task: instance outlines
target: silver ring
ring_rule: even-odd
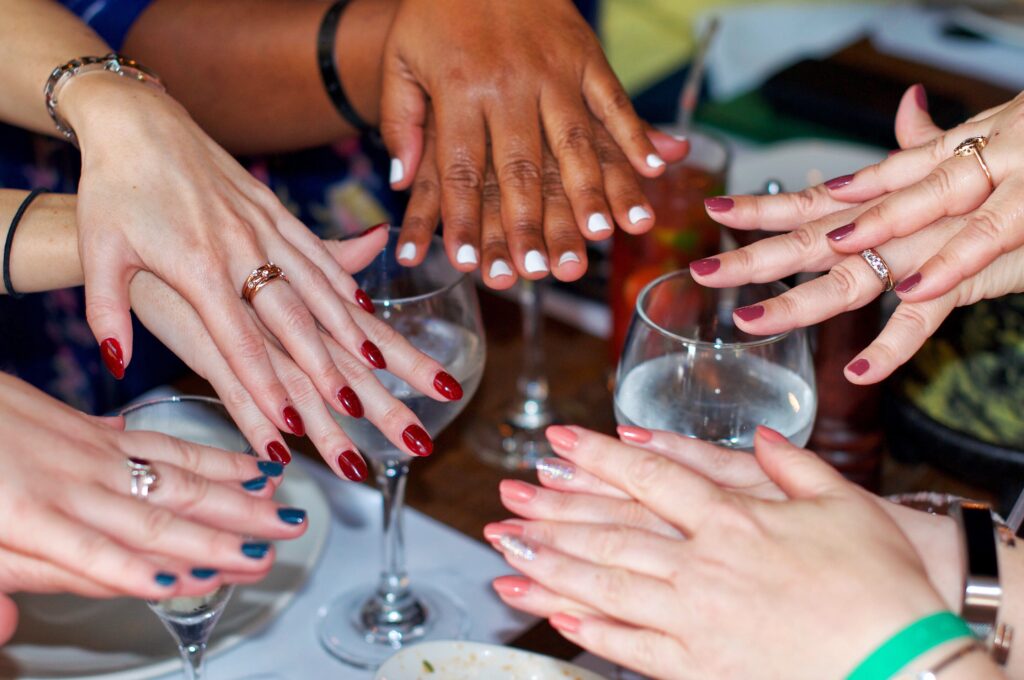
[[[159,481],[159,477],[154,470],[150,462],[142,458],[130,457],[126,459],[126,464],[130,472],[131,477],[130,482],[130,492],[131,496],[143,500],[147,500],[150,492],[158,486]]]
[[[887,264],[881,256],[876,250],[870,248],[860,252],[860,255],[871,268],[884,286],[884,292],[888,292],[894,289],[895,282]]]

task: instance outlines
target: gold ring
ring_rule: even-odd
[[[981,136],[975,136],[967,139],[960,143],[954,150],[954,156],[963,158],[969,156],[975,156],[991,187],[994,189],[994,182],[990,170],[981,153],[988,143],[987,137]]]
[[[887,264],[876,250],[870,248],[865,250],[861,251],[860,255],[868,264],[884,286],[884,292],[889,292],[894,288],[895,282]]]
[[[244,282],[241,292],[242,299],[251,304],[253,299],[258,291],[271,282],[279,278],[286,281],[288,280],[281,268],[271,262],[268,262],[253,270]]]

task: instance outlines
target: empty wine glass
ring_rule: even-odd
[[[125,422],[125,430],[140,430],[157,432],[202,445],[255,455],[244,437],[235,426],[223,405],[216,399],[194,396],[176,396],[149,401],[128,407],[121,412]],[[147,602],[173,637],[183,660],[185,677],[189,680],[202,680],[208,640],[233,591],[233,585],[224,585],[204,596],[172,598]]]
[[[750,284],[734,288],[708,288],[695,283],[687,269],[664,275],[647,285],[640,293],[618,369],[614,411],[618,424],[670,431],[735,449],[752,451],[755,428],[760,424],[776,430],[800,447],[806,444],[813,426],[817,402],[813,363],[805,330],[799,329],[768,336],[755,336],[740,330],[733,321],[733,310],[779,295],[788,289],[783,283]]]
[[[320,609],[318,630],[321,643],[334,655],[353,665],[373,669],[404,645],[428,640],[460,638],[466,634],[468,619],[460,604],[442,590],[421,584],[410,587],[405,565],[402,511],[410,456],[386,439],[371,422],[336,413],[335,417],[370,462],[383,497],[383,564],[379,582],[348,590]],[[435,236],[422,263],[413,269],[398,265],[395,258],[398,230],[391,230],[387,245],[370,266],[355,276],[361,288],[371,296],[379,317],[420,350],[438,360],[464,387],[461,401],[438,401],[384,370],[375,373],[383,385],[418,416],[431,437],[437,436],[465,407],[479,386],[485,359],[485,345],[478,301],[472,280],[450,267],[441,240]]]

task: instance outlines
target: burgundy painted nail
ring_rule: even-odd
[[[298,412],[291,406],[286,406],[283,411],[283,416],[286,424],[290,431],[297,436],[303,436],[305,433],[304,423]]]
[[[375,311],[375,307],[371,299],[367,293],[361,289],[357,289],[354,295],[356,301],[366,312],[373,314]]]
[[[362,344],[360,350],[363,355],[375,368],[382,369],[386,368],[387,364],[380,350],[375,344],[368,340]]]
[[[734,206],[734,201],[731,197],[718,197],[705,198],[704,202],[706,209],[711,212],[723,212],[731,210]]]
[[[275,441],[267,445],[267,454],[271,461],[277,462],[287,466],[291,461],[291,455],[282,443]]]
[[[115,378],[119,380],[123,379],[125,372],[122,349],[118,341],[113,338],[107,338],[100,344],[101,357],[107,369]]]
[[[689,266],[692,271],[701,276],[705,276],[715,273],[720,267],[721,263],[718,258],[706,258],[691,262]]]
[[[433,442],[429,435],[423,428],[415,424],[411,424],[402,432],[402,438],[410,452],[418,456],[427,456],[431,454],[433,450]]]
[[[354,418],[362,418],[364,414],[364,408],[359,398],[352,388],[347,386],[340,388],[337,394],[337,398],[349,415]]]
[[[752,321],[762,317],[765,313],[765,309],[761,304],[737,308],[733,311],[739,318],[745,321]]]
[[[386,222],[369,227],[360,234],[360,238],[368,235],[379,229],[384,228],[390,225]]]
[[[861,358],[851,363],[848,368],[851,372],[858,376],[863,375],[870,367],[869,362],[865,359]]]
[[[433,382],[433,386],[437,392],[449,400],[454,401],[460,400],[463,396],[463,390],[459,382],[447,372],[441,371],[436,374]]]
[[[888,151],[888,157],[892,158],[891,157],[903,151],[903,149],[895,149]]]
[[[828,180],[825,185],[828,189],[833,190],[841,188],[846,186],[852,182],[854,178],[854,175],[848,174]]]
[[[365,460],[356,452],[352,450],[346,450],[339,454],[337,461],[338,465],[345,477],[352,481],[360,482],[366,479],[368,475],[368,469]]]
[[[854,231],[855,227],[855,223],[849,223],[849,224],[842,226],[828,232],[826,235],[829,239],[835,242],[840,241]]]
[[[922,277],[919,272],[908,277],[895,286],[894,290],[899,293],[905,293],[910,291],[920,283]]]
[[[922,84],[916,84],[913,86],[915,99],[918,107],[923,111],[928,112],[929,108],[928,100],[926,90]]]

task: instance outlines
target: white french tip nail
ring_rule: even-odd
[[[504,277],[511,277],[513,273],[512,269],[506,261],[502,259],[498,259],[493,261],[489,271],[489,277],[493,279]]]
[[[548,266],[543,255],[538,250],[531,250],[526,255],[524,261],[525,270],[530,273],[548,272]]]
[[[404,177],[404,164],[399,158],[392,158],[390,168],[390,175],[389,180],[391,184],[394,184],[402,181]]]
[[[636,224],[641,221],[646,220],[651,218],[651,214],[646,209],[641,206],[633,206],[628,213],[628,218],[631,224]]]
[[[464,244],[457,249],[456,260],[458,264],[478,264],[477,250],[469,244]]]
[[[651,153],[646,158],[646,162],[649,167],[654,168],[659,168],[665,166],[665,161],[656,154]]]
[[[415,244],[408,242],[401,247],[398,257],[399,260],[406,261],[410,261],[416,259],[417,250]]]
[[[611,230],[611,226],[603,214],[599,213],[594,213],[589,216],[587,223],[588,230],[592,233],[599,233]]]
[[[679,142],[684,142],[688,140],[688,137],[685,135],[672,135],[673,139],[674,139]]]
[[[568,263],[580,263],[580,258],[574,253],[570,251],[562,254],[558,262],[559,266],[564,265]]]
[[[536,552],[534,548],[525,542],[508,534],[504,534],[499,538],[499,543],[504,550],[512,556],[527,561],[532,561],[536,559]]]

